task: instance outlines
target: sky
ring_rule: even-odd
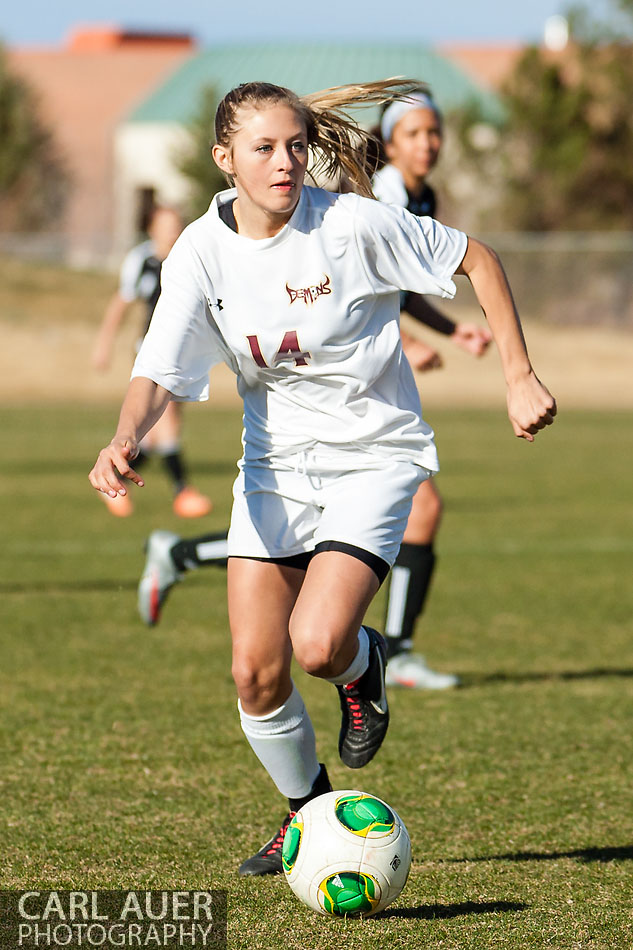
[[[401,40],[433,44],[451,42],[541,42],[546,17],[565,12],[571,0],[531,0],[517,4],[502,0],[451,0],[431,3],[426,0],[397,0],[396,4],[382,4],[372,0],[312,0],[281,4],[267,3],[263,0],[222,0],[178,0],[169,4],[156,0],[63,0],[53,3],[42,0],[19,0],[4,4],[0,20],[0,38],[9,46],[40,45],[61,45],[71,29],[79,24],[103,23],[138,29],[172,30],[191,33],[203,44],[299,39],[304,42],[312,40]],[[387,20],[382,12],[386,6],[397,10],[397,15]],[[606,0],[592,1],[592,9],[603,6]]]

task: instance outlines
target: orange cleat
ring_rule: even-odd
[[[128,494],[124,495],[118,495],[113,498],[109,495],[104,493],[100,493],[107,507],[113,516],[122,518],[129,517],[133,512],[133,504]]]
[[[173,510],[176,515],[182,518],[198,518],[208,514],[212,509],[213,506],[211,501],[208,497],[203,495],[196,489],[188,486],[184,488],[175,496],[173,504]]]

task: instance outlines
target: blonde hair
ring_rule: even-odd
[[[288,105],[304,121],[313,158],[309,173],[314,178],[347,178],[355,192],[373,198],[370,178],[367,168],[367,151],[373,137],[345,113],[345,108],[379,104],[402,98],[414,92],[426,91],[427,87],[418,81],[399,78],[333,87],[300,97],[287,88],[264,82],[243,83],[229,92],[219,104],[215,118],[216,143],[228,148],[232,137],[239,127],[237,113],[240,108],[279,104]]]

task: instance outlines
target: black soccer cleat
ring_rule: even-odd
[[[275,835],[254,855],[243,862],[239,869],[240,876],[259,876],[282,873],[282,849],[285,836],[289,823],[298,811],[309,801],[332,790],[325,765],[321,763],[319,773],[308,795],[300,799],[288,799],[289,805],[289,811]]]
[[[339,693],[342,715],[342,721],[339,739],[339,754],[344,764],[353,769],[361,768],[375,756],[385,737],[389,722],[389,713],[385,687],[386,645],[384,638],[372,628],[364,626],[369,638],[369,665],[364,674],[354,682],[337,688]]]
[[[257,853],[243,862],[239,868],[239,876],[261,876],[271,874],[278,874],[282,872],[282,850],[284,838],[289,824],[296,812],[289,811],[277,832]]]

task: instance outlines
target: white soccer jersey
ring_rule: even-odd
[[[244,458],[254,460],[286,455],[322,443],[363,449],[394,458],[412,460],[433,472],[439,468],[430,428],[421,420],[419,398],[410,367],[402,353],[399,329],[399,290],[452,297],[456,291],[452,278],[466,251],[466,236],[429,218],[417,218],[403,210],[352,194],[338,195],[304,185],[296,210],[284,228],[271,239],[253,240],[233,232],[219,216],[219,205],[237,197],[234,189],[216,195],[208,212],[184,230],[163,266],[161,296],[131,376],[148,377],[183,400],[207,399],[209,368],[223,359],[235,371],[244,405]]]
[[[394,165],[388,163],[376,172],[372,181],[372,190],[377,199],[388,204],[393,204],[402,207],[406,207],[409,201],[409,197],[406,188],[402,174]]]
[[[147,261],[155,256],[155,248],[153,240],[147,240],[132,248],[125,257],[121,266],[119,282],[119,294],[125,302],[131,303],[139,298],[147,299],[153,295],[159,278],[156,274],[147,270]]]

